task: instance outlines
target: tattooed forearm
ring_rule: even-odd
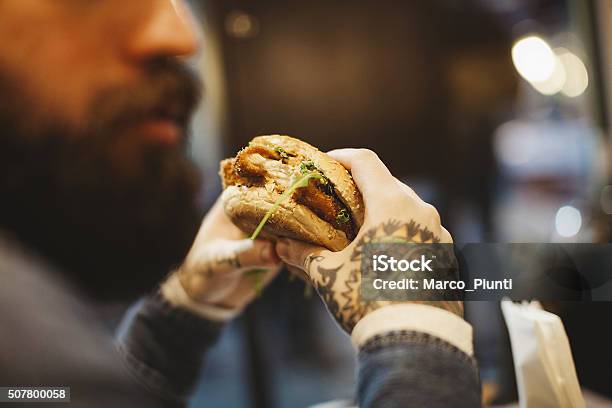
[[[351,332],[357,322],[369,313],[385,305],[401,302],[383,301],[371,301],[363,299],[360,292],[361,276],[361,263],[363,255],[364,246],[370,243],[385,242],[416,243],[440,243],[440,237],[427,228],[412,220],[406,222],[394,219],[390,219],[362,233],[353,248],[348,261],[337,265],[329,265],[322,256],[312,255],[305,260],[305,270],[310,270],[312,280],[317,291],[331,313],[346,331]],[[425,299],[413,302],[438,307],[453,313],[459,316],[463,316],[463,304],[458,301],[443,301],[432,299]]]
[[[319,295],[333,316],[340,316],[340,307],[338,302],[336,299],[336,294],[334,291],[334,286],[336,282],[338,271],[343,267],[342,263],[340,266],[330,269],[323,268],[322,266],[318,266],[317,270],[321,279],[317,283],[316,281],[315,287]]]

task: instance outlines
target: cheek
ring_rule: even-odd
[[[72,40],[60,32],[48,37],[45,42],[45,49],[30,58],[30,64],[26,69],[27,81],[31,86],[42,109],[50,113],[62,116],[64,120],[77,126],[81,126],[80,120],[84,117],[88,107],[96,94],[107,85],[115,76],[112,72],[112,59],[102,47],[96,47],[94,41]]]
[[[0,29],[0,39],[3,43],[0,55],[0,69],[10,74],[10,78],[19,85],[20,92],[28,96],[29,109],[32,116],[50,117],[76,127],[82,126],[82,121],[95,95],[101,90],[125,79],[126,72],[122,72],[119,53],[113,46],[113,40],[104,34],[103,30],[96,30],[93,22],[86,19],[77,23],[70,23],[41,18],[24,25],[15,24],[12,28]],[[12,41],[3,41],[10,37]]]

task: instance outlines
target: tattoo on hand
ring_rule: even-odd
[[[333,287],[336,282],[338,271],[344,266],[342,264],[336,268],[326,269],[319,265],[317,269],[321,277],[321,281],[316,283],[315,287],[320,296],[328,308],[332,315],[336,316],[340,314],[340,307],[334,295]]]
[[[319,264],[315,266],[320,278],[313,282],[317,291],[331,313],[345,330],[350,333],[357,322],[367,314],[385,305],[396,303],[389,301],[366,301],[361,298],[359,286],[361,281],[361,261],[364,245],[376,241],[384,242],[394,238],[403,242],[422,243],[440,243],[440,238],[427,228],[422,226],[413,220],[403,222],[395,219],[391,219],[365,231],[357,242],[350,258],[350,262],[333,268],[325,268]],[[463,317],[463,304],[458,301],[438,301],[433,299],[414,302],[435,306]],[[321,263],[323,260],[321,256],[311,256],[305,262],[306,271],[311,269],[312,264]],[[348,269],[345,276],[339,276],[343,269]]]
[[[241,268],[241,264],[236,253],[233,253],[229,255],[221,255],[217,256],[214,260],[214,264],[218,266],[222,266],[227,265],[236,268],[236,269]]]
[[[319,255],[316,255],[312,254],[306,257],[304,264],[304,270],[308,271],[309,269],[310,271],[310,267],[313,262],[321,262],[323,259],[323,257]]]

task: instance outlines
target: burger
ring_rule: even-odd
[[[340,163],[311,145],[293,137],[279,135],[257,136],[233,158],[223,160],[220,165],[220,174],[224,190],[222,197],[225,212],[236,226],[253,238],[260,237],[273,240],[284,237],[305,241],[336,251],[343,249],[354,239],[364,221],[364,206],[362,197],[350,174]]]

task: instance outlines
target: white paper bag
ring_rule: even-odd
[[[543,310],[539,302],[516,304],[505,299],[501,304],[502,309],[509,332],[512,348],[513,357],[521,408],[584,408],[585,404],[580,389],[568,339],[562,323],[558,316]]]

